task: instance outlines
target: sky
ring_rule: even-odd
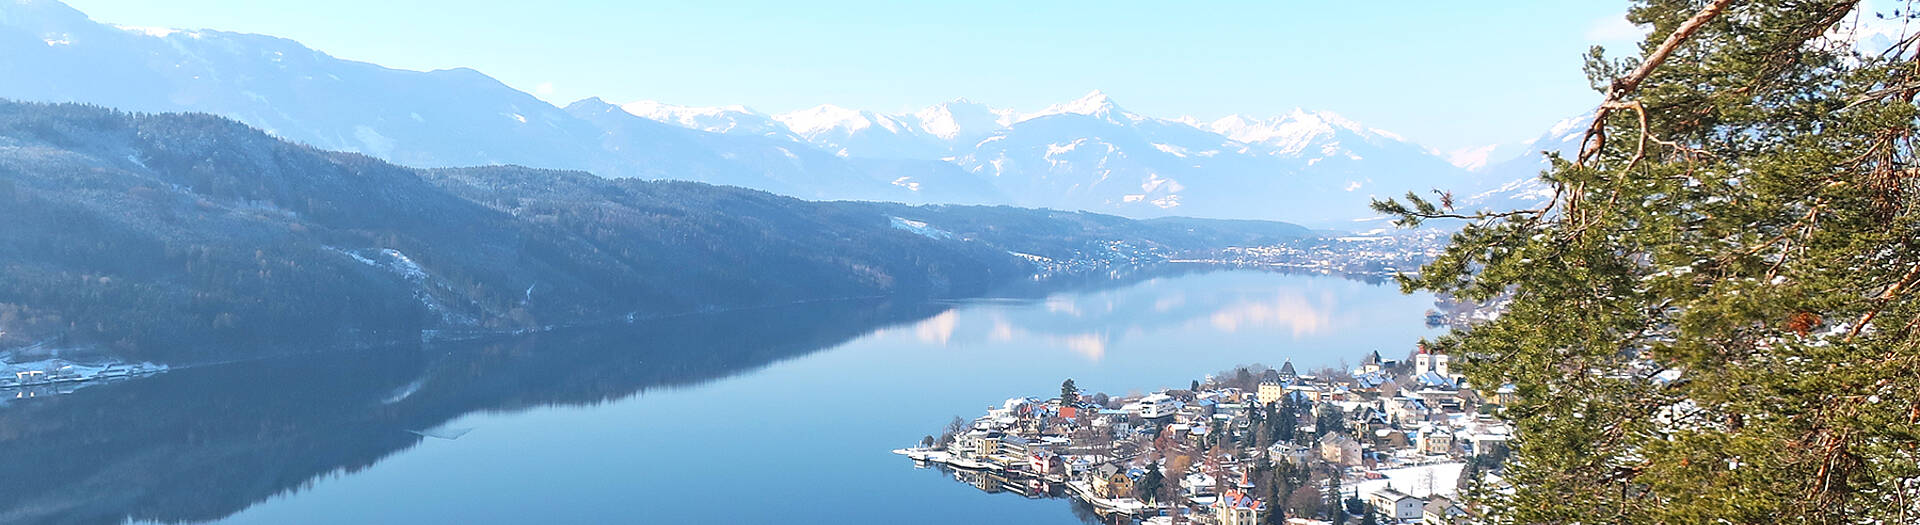
[[[594,95],[619,104],[643,99],[695,106],[740,104],[771,114],[826,104],[901,113],[959,97],[1028,112],[1100,89],[1130,111],[1158,117],[1276,116],[1298,107],[1333,112],[1444,151],[1535,138],[1555,121],[1584,112],[1599,101],[1580,71],[1581,55],[1595,42],[1629,53],[1639,34],[1622,19],[1625,1],[1268,2],[1047,2],[980,0],[947,3],[879,1],[661,1],[331,0],[323,2],[266,2],[255,0],[69,0],[70,5],[105,23],[259,33],[289,38],[338,57],[417,71],[468,66],[558,105]]]

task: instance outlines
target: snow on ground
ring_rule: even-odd
[[[1389,487],[1412,496],[1423,498],[1435,494],[1451,497],[1455,492],[1455,484],[1465,464],[1461,462],[1443,463],[1396,469],[1373,471],[1386,476],[1386,479],[1368,480],[1356,483],[1354,489],[1359,497],[1365,499],[1370,495]]]
[[[409,280],[417,282],[425,281],[427,274],[424,269],[403,253],[394,249],[383,249],[381,253],[391,259],[389,267]]]
[[[893,228],[910,232],[933,239],[953,239],[953,233],[933,227],[925,222],[912,220],[899,217],[891,217],[891,223]]]

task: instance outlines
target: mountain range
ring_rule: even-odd
[[[403,165],[428,168],[504,164],[586,171],[607,177],[688,180],[753,188],[808,199],[1011,205],[1102,212],[1132,217],[1191,216],[1287,220],[1323,226],[1352,226],[1351,220],[1370,216],[1369,199],[1438,187],[1475,194],[1498,190],[1516,181],[1488,179],[1511,159],[1538,160],[1531,150],[1490,147],[1451,156],[1329,112],[1300,110],[1269,117],[1235,115],[1213,120],[1155,118],[1127,110],[1101,91],[1029,113],[959,99],[910,113],[892,114],[827,105],[770,115],[742,107],[687,107],[649,101],[615,104],[592,98],[557,107],[471,69],[408,71],[336,58],[284,38],[206,30],[178,30],[106,25],[54,0],[0,2],[0,99],[88,103],[141,112],[200,112],[229,117],[278,137],[323,149],[356,152]]]
[[[286,350],[287,343],[349,345],[418,337],[422,331],[490,333],[855,297],[943,298],[976,296],[1053,275],[1098,272],[1233,246],[1272,245],[1314,236],[1304,227],[1276,222],[1166,218],[1140,221],[1110,215],[992,206],[914,206],[885,202],[808,201],[747,189],[690,182],[603,178],[583,172],[504,166],[423,169],[398,166],[371,157],[291,143],[232,120],[204,114],[133,114],[89,105],[0,102],[0,331],[0,350],[52,343],[54,347],[101,347],[122,358],[180,362]]]

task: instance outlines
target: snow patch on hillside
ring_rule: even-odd
[[[898,217],[890,217],[892,228],[906,231],[932,239],[946,240],[954,238],[952,233],[932,226],[925,222]]]
[[[1396,469],[1375,471],[1386,478],[1362,481],[1355,484],[1354,489],[1357,495],[1363,500],[1374,494],[1390,487],[1405,494],[1423,498],[1433,495],[1452,496],[1456,491],[1457,480],[1465,463],[1451,462]]]

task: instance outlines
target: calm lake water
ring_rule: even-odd
[[[1431,297],[1401,295],[1391,286],[1321,276],[1231,271],[1128,279],[1011,299],[932,304],[839,302],[661,320],[617,328],[550,333],[510,340],[347,352],[184,369],[142,380],[90,387],[67,395],[9,402],[0,411],[0,523],[215,522],[241,524],[330,523],[1078,523],[1068,501],[985,493],[888,452],[937,432],[956,414],[970,418],[1013,395],[1053,396],[1069,376],[1083,389],[1117,394],[1178,386],[1239,364],[1293,362],[1303,370],[1357,361],[1367,350],[1400,356],[1429,331],[1422,322]]]

